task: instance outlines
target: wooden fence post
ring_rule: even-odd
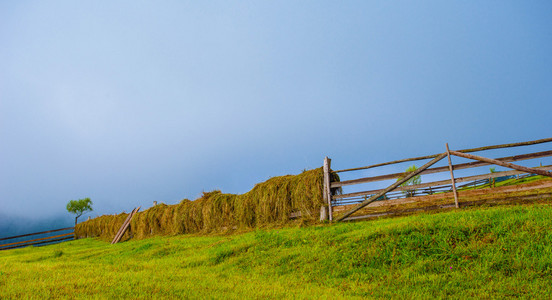
[[[453,167],[451,161],[450,151],[449,148],[448,143],[446,143],[446,147],[448,159],[450,173],[451,175],[451,181],[454,195],[455,203],[456,208],[459,208],[458,197],[457,189],[456,189],[454,176],[453,173]]]
[[[321,206],[320,211],[320,221],[324,221],[328,219],[327,212],[328,211],[325,206]]]
[[[332,200],[331,193],[330,185],[331,185],[330,173],[331,165],[331,161],[332,160],[327,157],[325,157],[324,161],[323,170],[324,174],[323,183],[323,197],[326,202],[327,200],[328,206],[328,212],[329,220],[332,221],[333,219],[332,205],[331,200]]]

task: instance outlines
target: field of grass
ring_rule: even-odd
[[[39,298],[264,298],[434,298],[502,298],[507,297],[552,298],[552,203],[532,205],[469,209],[436,214],[424,214],[352,223],[251,231],[242,234],[211,236],[182,235],[130,241],[114,245],[96,239],[85,239],[45,247],[0,251],[0,299]]]

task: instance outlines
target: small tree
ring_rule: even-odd
[[[496,182],[495,179],[496,178],[492,178],[489,183],[490,187],[495,187]],[[495,167],[491,167],[489,168],[490,172],[490,173],[494,173],[496,172],[496,168]]]
[[[75,218],[75,225],[76,227],[78,218],[88,211],[92,211],[93,210],[91,206],[93,204],[90,198],[83,198],[85,199],[74,200],[70,200],[69,204],[68,202],[66,209],[67,208],[68,212],[73,213],[77,215]]]
[[[416,175],[400,185],[402,187],[410,185],[416,185],[421,183],[421,177],[420,175]],[[397,179],[399,180],[403,178],[410,173],[416,171],[418,168],[414,165],[412,165],[405,170],[405,174],[402,176]],[[412,197],[415,195],[416,189],[410,189],[405,191],[404,192],[406,196],[407,197]]]

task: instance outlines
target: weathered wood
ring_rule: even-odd
[[[548,138],[544,139],[536,140],[525,142],[504,144],[489,146],[459,150],[458,152],[466,153],[487,150],[506,148],[532,145],[550,142],[552,142],[552,138]],[[364,167],[345,169],[333,171],[335,173],[368,169],[377,167],[382,166],[400,163],[404,162],[421,160],[425,159],[434,158],[438,156],[439,154],[417,157],[398,160],[382,163],[371,165]]]
[[[440,154],[433,154],[435,155],[430,155],[418,157],[403,159],[381,163],[370,165],[368,166],[355,168],[345,169],[333,171],[335,173],[363,170],[377,167],[395,164],[404,162],[415,161],[433,158],[437,157]]]
[[[126,229],[129,223],[130,223],[130,219],[132,218],[134,213],[136,210],[136,208],[129,213],[129,214],[119,229],[117,233],[111,243],[112,244],[117,243],[122,238],[123,232],[124,231],[126,231]]]
[[[74,234],[72,233],[69,233],[65,234],[47,237],[35,239],[24,241],[16,242],[0,245],[0,247],[11,246],[21,244],[25,244],[31,242],[41,241],[50,239],[64,237],[69,236]]]
[[[327,210],[325,206],[321,206],[320,211],[320,221],[324,221],[328,219],[327,212]]]
[[[64,228],[58,229],[45,231],[33,233],[26,234],[15,236],[0,238],[0,240],[4,240],[17,238],[29,236],[42,234],[47,233],[55,232],[59,231],[68,230],[74,229],[74,227],[66,227],[68,228]]]
[[[401,172],[402,173],[395,173],[377,176],[367,177],[351,180],[336,182],[331,182],[331,188],[335,188],[350,185],[388,180],[395,179],[400,177],[405,174]],[[498,158],[496,159],[505,162],[518,161],[552,156],[552,150],[550,151],[545,151],[527,154]],[[458,170],[491,165],[493,165],[490,163],[478,161],[473,162],[465,163],[453,165],[454,170]],[[447,165],[442,167],[430,168],[421,173],[420,175],[424,175],[437,173],[444,172],[448,171],[449,167]]]
[[[296,212],[291,212],[289,216],[290,219],[293,219],[301,217],[302,215],[301,211],[294,211]]]
[[[451,178],[451,183],[453,190],[454,195],[455,203],[456,208],[459,208],[458,199],[458,193],[457,193],[455,181],[453,172],[453,168],[450,155],[450,150],[447,142],[446,144],[446,148],[448,160],[449,167]]]
[[[139,211],[140,207],[136,208],[135,208],[127,218],[125,221],[125,222],[121,227],[118,234],[114,239],[111,244],[114,244],[119,242],[128,229],[130,225],[130,223],[134,215]]]
[[[325,156],[323,168],[324,174],[324,189],[323,193],[324,197],[324,200],[326,200],[328,204],[328,212],[329,220],[332,221],[333,219],[332,210],[332,206],[331,202],[332,198],[330,186],[331,185],[330,176],[331,165],[331,161],[332,160]]]
[[[454,178],[456,183],[467,182],[484,179],[496,178],[500,177],[507,176],[522,174],[527,173],[520,171],[503,171],[501,172],[489,173],[487,174],[470,176],[458,178]],[[409,189],[417,189],[437,186],[450,184],[450,180],[445,180],[430,182],[416,185],[412,185],[407,187],[399,187],[394,190],[396,191],[401,191]],[[385,189],[378,189],[374,190],[359,192],[337,195],[332,196],[335,200],[340,199],[356,197],[363,196],[369,196],[384,190]],[[543,167],[538,167],[538,169],[543,170],[552,170],[552,166],[547,166]]]
[[[116,241],[120,240],[120,236],[122,236],[123,227],[124,228],[125,228],[136,210],[136,208],[130,212],[125,220],[119,229],[111,243],[112,244],[117,243],[114,241]]]
[[[468,197],[489,196],[494,198],[497,194],[507,192],[518,192],[539,189],[548,189],[552,188],[552,180],[538,180],[527,183],[515,184],[508,184],[494,188],[492,191],[488,188],[482,188],[466,190],[458,190],[460,196],[464,195]],[[442,192],[432,195],[419,195],[409,198],[398,198],[382,201],[378,201],[364,208],[372,211],[382,209],[388,211],[383,207],[396,207],[398,210],[402,204],[413,203],[432,203],[435,201],[439,201],[440,205],[448,203],[440,200],[448,199],[452,199],[452,192]],[[334,213],[338,212],[342,213],[352,208],[363,200],[356,200],[358,202],[344,205],[334,206]],[[460,207],[462,207],[462,198],[459,198],[460,202]],[[450,203],[454,206],[453,202]]]
[[[378,198],[395,189],[399,186],[413,177],[419,174],[424,170],[428,168],[442,159],[446,156],[446,153],[443,153],[438,156],[418,169],[410,173],[387,188],[366,200],[361,203],[356,207],[347,212],[336,221],[341,221],[362,208],[374,201]]]
[[[504,144],[474,148],[460,150],[456,150],[459,152],[466,153],[476,152],[480,151],[498,149],[516,147],[523,146],[527,146],[539,144],[543,143],[552,142],[552,138],[547,138],[543,139],[535,140],[531,141],[514,143]]]
[[[451,154],[461,157],[482,161],[501,166],[521,171],[528,173],[536,174],[544,176],[552,177],[552,173],[534,168],[531,168],[500,161],[495,159],[492,159],[475,155],[469,154],[464,153],[456,151],[450,151]]]
[[[43,244],[56,242],[65,241],[73,239],[73,237],[71,236],[66,236],[66,237],[55,239],[42,241],[25,244],[18,245],[6,247],[4,248],[0,248],[0,250],[6,250],[18,248],[25,247],[33,245],[39,245]]]

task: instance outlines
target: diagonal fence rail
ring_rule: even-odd
[[[380,197],[393,190],[400,186],[402,184],[419,174],[445,157],[448,154],[444,153],[439,155],[423,166],[417,170],[410,173],[387,188],[377,193],[368,199],[362,202],[356,207],[347,212],[343,215],[336,220],[341,221],[360,209],[373,202]]]

